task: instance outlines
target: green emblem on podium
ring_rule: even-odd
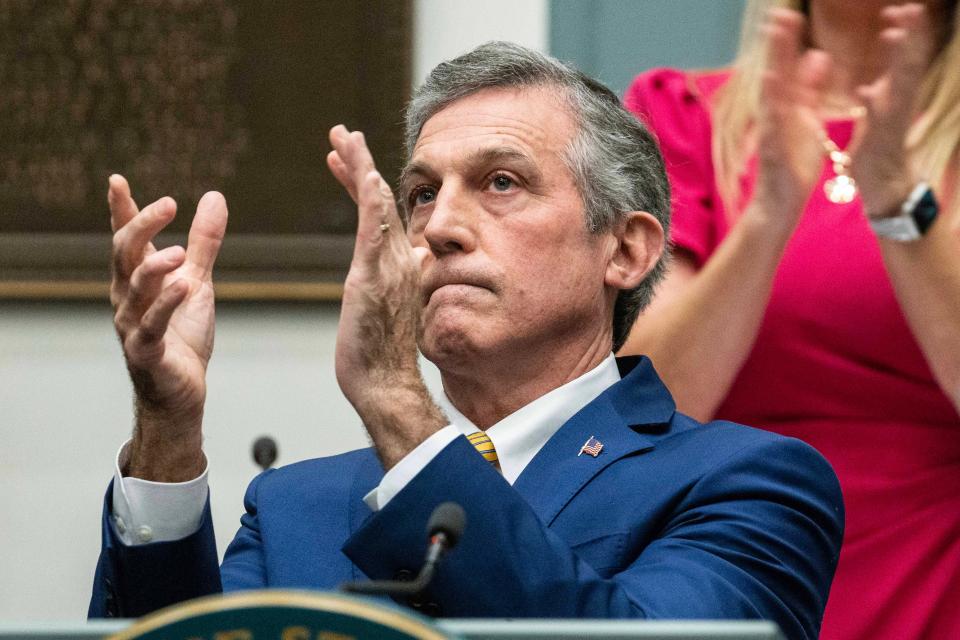
[[[336,594],[294,591],[266,590],[204,597],[167,608],[144,617],[131,626],[112,636],[110,640],[424,640],[452,640],[453,636],[442,632],[424,617],[367,600]]]

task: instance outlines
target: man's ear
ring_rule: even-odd
[[[654,267],[664,251],[666,242],[663,227],[653,215],[644,211],[635,211],[625,214],[613,232],[616,243],[609,261],[605,275],[605,284],[618,289],[632,289],[638,286],[644,278]]]

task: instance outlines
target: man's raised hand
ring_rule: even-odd
[[[389,187],[377,171],[361,132],[350,132],[340,124],[331,130],[330,139],[333,149],[327,157],[329,168],[358,205],[358,227],[353,257],[345,285],[337,344],[336,365],[338,381],[347,398],[356,405],[364,400],[361,396],[385,381],[378,378],[411,371],[419,375],[417,367],[416,337],[419,309],[419,279],[423,250],[414,251],[405,234]]]
[[[445,419],[430,397],[420,375],[416,343],[420,306],[419,284],[421,267],[429,252],[425,247],[412,247],[404,231],[391,190],[376,169],[362,133],[349,131],[340,124],[329,131],[332,150],[327,157],[328,167],[358,205],[358,225],[354,253],[344,287],[336,351],[336,376],[343,393],[356,409],[368,430],[384,466],[388,469],[432,433],[445,424]]]
[[[227,209],[223,195],[210,191],[200,199],[185,248],[174,246],[157,251],[151,240],[175,217],[177,204],[170,198],[162,198],[139,211],[124,177],[110,176],[108,197],[113,231],[113,277],[110,296],[115,313],[114,321],[134,386],[137,418],[126,474],[155,481],[170,482],[190,480],[202,472],[201,424],[206,391],[205,376],[214,341],[214,296],[211,273],[226,229]]]

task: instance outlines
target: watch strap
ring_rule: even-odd
[[[877,236],[901,242],[908,242],[917,240],[923,236],[935,220],[939,210],[938,204],[933,192],[928,183],[922,181],[916,185],[900,208],[898,215],[888,217],[870,218],[870,227]]]

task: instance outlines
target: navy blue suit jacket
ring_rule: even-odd
[[[432,510],[442,501],[455,501],[466,509],[467,528],[424,597],[427,612],[446,617],[763,618],[774,620],[790,638],[815,638],[842,543],[843,515],[841,492],[831,467],[816,451],[799,441],[725,422],[699,423],[675,411],[673,400],[646,359],[619,360],[624,378],[572,417],[546,444],[511,487],[462,437],[451,443],[382,510],[373,514],[361,499],[380,482],[384,471],[370,448],[261,473],[248,488],[240,528],[218,569],[209,510],[198,532],[181,541],[127,547],[115,536],[109,518],[111,495],[108,490],[103,518],[103,543],[89,614],[136,616],[177,601],[218,591],[272,587],[330,589],[347,580],[391,578],[420,567],[426,548],[424,526]],[[576,455],[590,435],[604,444],[600,456]]]

